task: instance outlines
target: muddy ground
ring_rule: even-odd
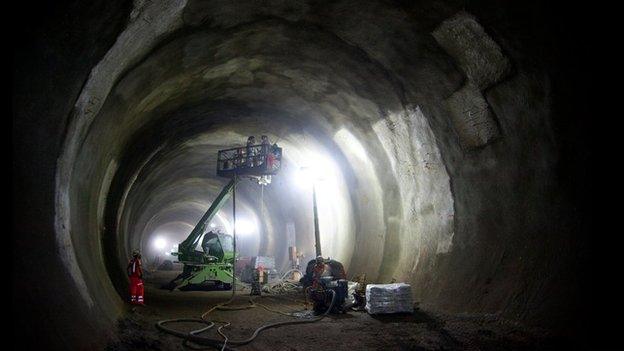
[[[250,344],[234,347],[239,350],[289,350],[294,351],[345,350],[547,350],[567,348],[563,340],[552,337],[540,330],[525,328],[517,324],[502,320],[492,315],[438,315],[416,308],[412,314],[372,316],[363,311],[329,316],[315,323],[285,326],[264,331]],[[156,321],[174,318],[198,318],[212,306],[228,300],[231,296],[230,291],[194,292],[171,292],[159,289],[160,285],[174,277],[177,272],[153,272],[146,281],[146,307],[128,306],[127,316],[118,322],[118,339],[110,343],[106,349],[113,351],[130,350],[187,350],[197,345],[185,346],[180,338],[164,333],[155,327]],[[294,319],[259,307],[237,311],[214,311],[207,318],[211,320],[231,322],[230,326],[222,329],[230,339],[247,339],[258,326],[269,323]],[[303,294],[293,293],[284,295],[265,295],[255,298],[256,302],[283,312],[305,312]],[[238,291],[233,305],[248,306],[249,289]],[[183,323],[173,326],[182,330],[197,329],[203,325]],[[206,332],[201,336],[219,338],[216,327]]]

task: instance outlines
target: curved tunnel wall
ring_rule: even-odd
[[[177,38],[154,52],[118,82],[95,119],[78,156],[75,172],[81,172],[80,183],[85,178],[109,187],[111,167],[119,167],[116,160],[127,140],[151,118],[176,120],[166,126],[202,134],[188,141],[164,140],[183,144],[161,148],[139,171],[121,205],[121,226],[116,226],[118,242],[124,244],[120,265],[133,247],[145,246],[141,235],[157,214],[188,202],[201,202],[216,197],[221,182],[213,180],[215,165],[211,160],[218,149],[241,143],[246,134],[267,133],[286,149],[285,172],[288,179],[267,189],[275,193],[274,207],[307,207],[309,195],[304,192],[297,198],[288,199],[278,193],[287,193],[300,166],[311,166],[326,179],[317,184],[324,252],[374,279],[408,279],[408,272],[414,272],[418,256],[412,253],[427,241],[438,251],[445,252],[451,247],[453,210],[448,178],[432,133],[420,109],[407,110],[401,103],[402,96],[391,96],[392,92],[400,92],[376,65],[363,58],[361,53],[329,36],[288,26],[277,21],[270,21],[242,27],[226,36],[211,32],[199,32]],[[264,245],[264,254],[270,251],[283,260],[286,251],[283,224],[288,221],[278,217],[273,231],[264,233],[270,245]],[[308,211],[300,211],[291,221],[305,223],[308,230],[297,228],[304,240],[311,237]],[[101,189],[102,185],[76,183],[75,192],[83,195],[90,189]],[[252,116],[233,114],[226,109],[243,104]],[[99,177],[93,165],[112,164]],[[210,114],[202,104],[218,104],[222,99],[229,102],[214,107]],[[337,59],[332,63],[321,63],[320,58],[332,54]],[[71,228],[86,228],[90,223],[75,221]],[[81,219],[94,218],[77,211],[71,218]],[[287,48],[297,54],[295,59],[281,52]],[[279,114],[261,113],[267,107],[275,109]],[[178,127],[195,119],[194,128]],[[103,214],[100,206],[96,216],[101,223]],[[404,216],[419,216],[418,222],[410,220]],[[241,59],[240,48],[244,48],[247,58]],[[396,176],[409,177],[397,184]],[[310,247],[309,238],[299,246]],[[342,173],[347,173],[351,181],[347,183]],[[222,117],[223,112],[231,115],[230,119]],[[196,105],[185,110],[184,104]],[[99,145],[109,145],[104,151]],[[94,197],[103,198],[100,191]],[[282,243],[278,250],[273,245]]]
[[[461,147],[461,132],[453,125],[448,100],[469,79],[458,62],[440,46],[430,32],[460,9],[452,4],[423,4],[423,8],[343,1],[319,8],[299,1],[266,9],[244,3],[234,9],[214,3],[194,2],[151,3],[135,8],[124,31],[89,77],[76,104],[56,171],[56,244],[65,267],[88,307],[112,322],[122,311],[123,269],[128,252],[145,241],[152,230],[177,219],[192,225],[224,182],[215,178],[211,159],[217,149],[241,142],[246,135],[266,133],[283,145],[293,171],[310,150],[332,155],[341,180],[338,210],[323,214],[332,230],[323,237],[330,254],[345,262],[351,274],[365,272],[380,281],[407,280],[413,284],[415,297],[424,307],[447,312],[493,313],[532,324],[554,327],[567,320],[577,290],[567,266],[572,260],[574,248],[564,195],[556,182],[557,140],[553,133],[550,88],[546,68],[531,58],[536,49],[511,35],[513,27],[475,7],[475,14],[491,19],[487,28],[514,65],[513,74],[483,92],[502,135],[495,141],[477,149]],[[289,188],[289,178],[277,178],[266,191],[266,214],[255,213],[265,223],[257,252],[277,255],[285,249],[283,224],[291,220],[300,228],[311,227],[310,219],[280,203],[310,206],[303,196],[284,195],[278,190]],[[250,186],[240,194],[243,206],[257,209],[258,190]],[[311,245],[305,233],[300,246]]]

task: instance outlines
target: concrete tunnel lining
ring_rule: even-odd
[[[475,6],[475,15],[515,66],[512,75],[481,91],[501,133],[498,139],[476,149],[466,149],[453,124],[446,101],[467,81],[461,66],[430,36],[438,24],[458,12],[454,4],[425,5],[425,13],[412,7],[370,1],[357,6],[351,1],[342,1],[323,7],[300,1],[261,10],[257,4],[242,4],[235,10],[217,2],[169,1],[137,3],[122,34],[91,72],[74,107],[56,169],[55,214],[56,249],[83,302],[98,320],[92,324],[96,330],[103,330],[122,314],[123,264],[130,249],[149,239],[151,230],[173,222],[176,216],[189,225],[215,195],[221,181],[213,177],[214,164],[200,159],[265,127],[267,120],[278,126],[272,135],[293,155],[307,152],[301,144],[321,146],[339,166],[340,179],[349,186],[341,196],[344,223],[335,229],[342,241],[329,252],[345,262],[351,273],[366,271],[381,282],[395,278],[413,283],[415,299],[425,308],[445,312],[489,313],[530,324],[556,328],[567,324],[580,284],[565,267],[573,261],[578,243],[572,240],[577,220],[568,217],[565,189],[558,181],[557,166],[561,145],[553,126],[553,94],[547,66],[532,59],[542,53],[528,45],[498,18]],[[282,198],[268,191],[266,213],[254,215],[267,219],[262,233],[278,233],[294,211],[278,204]],[[263,236],[253,250],[279,256],[284,244],[276,234]],[[248,209],[257,204],[258,192],[250,187],[240,194]],[[294,220],[298,227],[310,226],[303,214]]]
[[[263,55],[270,55],[271,51],[280,51],[285,45],[292,45],[300,35],[307,37],[308,41],[313,37],[310,33],[294,30],[292,34],[282,23],[270,23],[263,29],[269,32],[266,37],[274,39],[277,32],[284,31],[296,39],[284,39],[284,43],[272,46],[267,42],[256,46],[261,49],[260,56],[242,60],[237,57],[231,59],[225,58],[217,62],[211,62],[212,66],[196,68],[191,62],[205,62],[202,55],[211,54],[210,47],[227,47],[229,42],[240,40],[237,36],[230,36],[225,43],[218,40],[211,44],[213,33],[200,33],[173,41],[156,52],[151,54],[149,58],[126,75],[115,87],[90,128],[91,131],[105,131],[88,134],[81,150],[76,168],[82,172],[81,165],[86,168],[87,180],[111,182],[110,171],[105,173],[104,177],[87,168],[97,164],[117,165],[116,148],[123,144],[124,137],[117,129],[132,136],[132,128],[141,128],[140,117],[133,117],[134,111],[140,111],[138,115],[147,119],[154,115],[158,118],[173,118],[158,110],[166,110],[171,107],[161,108],[164,100],[179,109],[184,102],[178,102],[174,99],[193,99],[193,89],[203,91],[205,99],[209,96],[205,93],[217,89],[210,86],[216,84],[220,92],[225,91],[225,97],[216,96],[212,99],[238,99],[240,94],[245,104],[253,106],[256,110],[266,102],[252,100],[285,101],[280,107],[286,109],[293,105],[289,100],[297,100],[299,108],[294,113],[287,111],[283,113],[292,115],[282,121],[274,116],[250,117],[246,123],[244,116],[229,122],[218,121],[226,126],[221,126],[208,118],[200,117],[206,120],[197,123],[212,124],[210,128],[217,131],[207,133],[203,138],[212,138],[218,140],[217,144],[225,148],[227,144],[223,139],[233,144],[244,138],[245,133],[232,133],[228,127],[236,131],[242,129],[251,134],[253,129],[249,125],[260,125],[267,119],[269,124],[280,126],[278,130],[270,130],[269,134],[274,132],[283,145],[291,150],[288,155],[296,155],[300,158],[294,164],[304,165],[306,156],[300,156],[301,152],[308,155],[315,152],[316,145],[323,145],[323,142],[315,141],[302,143],[306,138],[306,128],[313,133],[328,133],[335,150],[343,153],[346,162],[341,165],[341,170],[350,173],[350,178],[355,179],[354,188],[338,197],[342,202],[342,206],[329,211],[323,211],[335,201],[321,191],[319,195],[322,215],[322,226],[327,228],[337,223],[337,229],[324,231],[322,241],[326,243],[326,251],[328,255],[345,262],[348,268],[351,261],[355,259],[355,265],[373,277],[381,274],[380,269],[384,251],[378,249],[380,243],[386,241],[392,245],[397,246],[392,239],[385,239],[386,225],[384,218],[384,201],[379,179],[374,166],[390,167],[389,161],[383,162],[384,156],[393,158],[392,151],[386,151],[386,155],[365,149],[379,150],[385,139],[391,138],[388,130],[384,136],[378,136],[370,125],[366,125],[367,121],[361,124],[363,131],[359,139],[351,133],[361,127],[354,123],[346,124],[349,116],[368,117],[364,120],[375,120],[375,114],[392,109],[401,108],[400,99],[387,98],[388,91],[392,91],[392,84],[383,79],[383,72],[376,73],[376,66],[362,60],[360,53],[356,51],[355,56],[351,47],[346,48],[357,62],[348,62],[349,56],[340,59],[331,73],[326,71],[329,67],[313,63],[323,56],[318,53],[321,49],[317,47],[307,52],[309,56],[296,61],[302,65],[293,69],[283,69],[288,79],[280,81],[276,72],[281,68],[273,62],[263,61]],[[158,187],[167,187],[169,182],[175,183],[177,179],[200,178],[204,174],[211,174],[214,169],[214,163],[200,159],[211,153],[201,149],[198,157],[192,157],[193,151],[186,150],[178,152],[187,159],[178,156],[178,163],[174,164],[175,172],[171,169],[165,174],[158,172],[158,168],[154,166],[153,173],[160,183],[146,186],[145,194],[150,200],[136,200],[140,203],[138,211],[121,204],[128,212],[144,215],[136,219],[125,219],[122,214],[122,221],[136,224],[130,228],[118,227],[121,233],[108,233],[108,235],[119,235],[128,239],[118,239],[119,243],[128,243],[119,258],[119,266],[123,265],[123,261],[129,252],[142,241],[141,237],[133,239],[131,233],[142,232],[141,226],[153,218],[158,210],[149,210],[149,206],[142,203],[146,201],[152,201],[153,206],[157,207],[181,201],[198,200],[190,198],[191,194],[201,193],[202,184],[194,189],[186,186],[185,192],[178,190],[169,190],[169,194],[175,198],[160,198]],[[419,129],[403,130],[404,138],[410,139],[412,135],[429,137],[426,141],[420,141],[421,145],[429,144],[428,150],[436,152],[432,133],[424,120],[424,115],[417,110],[410,112],[392,112],[393,118],[401,120],[402,128],[409,129],[411,123],[420,123]],[[433,177],[427,182],[432,184],[439,181],[443,186],[429,187],[440,191],[440,198],[446,197],[446,208],[442,209],[442,214],[436,212],[435,216],[442,217],[441,226],[449,227],[448,215],[452,212],[452,202],[448,185],[448,176],[444,177]],[[178,82],[197,81],[187,77],[189,71],[203,76],[207,86],[192,88],[182,85],[181,89],[189,89],[183,93],[174,88]],[[360,79],[341,78],[340,65],[361,67],[355,77]],[[261,35],[256,27],[252,30],[243,27],[241,30],[243,39],[256,42]],[[188,56],[184,56],[185,66],[181,73],[167,68],[167,62],[173,67],[178,63],[170,58],[179,56],[182,51]],[[254,71],[253,84],[249,81],[241,83],[240,77],[235,76],[251,66]],[[357,213],[358,233],[355,235],[351,217],[351,200]],[[94,162],[95,149],[99,149],[99,145],[108,145],[101,160]],[[355,250],[361,252],[370,252],[366,259],[352,258],[351,253]],[[148,78],[147,84],[163,81],[163,85],[145,89],[146,84],[137,83]],[[296,132],[288,134],[289,119],[295,120]],[[78,186],[76,193],[83,194],[93,186],[87,185]],[[74,227],[82,228],[87,227],[89,223],[80,223],[80,219],[73,223]],[[205,199],[215,195],[218,188],[214,188],[201,198]],[[405,253],[393,254],[384,253],[393,259],[405,257]],[[96,214],[98,223],[102,223],[103,212],[100,207]],[[341,186],[331,190],[343,191],[347,188],[343,178]],[[445,172],[438,155],[437,166],[444,176]],[[418,202],[416,197],[406,201],[413,203],[406,205],[408,209]],[[316,85],[320,91],[309,90],[314,81],[320,81]],[[77,212],[74,218],[94,218]],[[386,276],[393,276],[395,267],[385,271]],[[309,127],[317,123],[321,131],[316,132]],[[139,176],[133,184],[148,182]],[[134,193],[130,191],[125,201],[132,201]],[[409,257],[412,272],[417,262]],[[210,43],[210,46],[197,48],[198,43]],[[408,228],[397,228],[397,237]],[[416,149],[414,153],[416,157],[426,157]],[[267,253],[279,251],[266,246]],[[139,96],[137,103],[131,103],[133,96]],[[126,112],[127,106],[138,106],[133,110]],[[113,145],[106,140],[117,140],[119,144]],[[370,99],[374,96],[379,102],[375,105]],[[146,112],[144,106],[151,106],[152,112]],[[130,117],[119,117],[123,112],[129,113]],[[412,163],[411,172],[417,172],[416,166]],[[193,49],[197,50],[199,57],[193,57]],[[449,229],[441,229],[433,232],[449,232]],[[97,189],[108,188],[108,184],[103,184]],[[313,117],[306,117],[311,111],[315,111]],[[340,248],[333,248],[332,244],[337,242]],[[184,115],[176,117],[183,123]],[[323,94],[329,94],[325,99],[319,99]],[[202,145],[195,143],[194,147],[199,149]],[[354,88],[353,83],[357,81],[360,85]],[[140,206],[147,206],[148,210],[142,210]],[[218,148],[207,149],[214,153]],[[398,218],[402,215],[398,213],[392,217]],[[221,111],[217,110],[211,113],[215,115]],[[403,163],[411,161],[408,159],[402,159]],[[306,121],[310,119],[314,120],[313,124]],[[102,251],[98,246],[92,249]],[[319,100],[332,102],[318,103]],[[74,241],[86,240],[81,237]],[[219,133],[218,128],[226,130]],[[366,74],[371,76],[365,81]],[[168,151],[160,150],[164,155]],[[391,181],[386,187],[392,187]],[[284,252],[286,246],[279,249]],[[228,79],[224,82],[218,78]],[[282,84],[289,89],[281,88]],[[183,41],[182,46],[177,41]],[[217,51],[216,56],[222,56]],[[390,100],[390,105],[384,100]],[[167,194],[164,190],[162,197]],[[190,165],[184,167],[185,162]],[[402,269],[409,272],[409,268]],[[377,120],[383,116],[378,115]],[[358,141],[363,138],[365,142]],[[340,213],[340,208],[345,209]],[[188,144],[194,144],[191,140]],[[161,156],[166,160],[167,156]],[[400,276],[406,276],[404,272]],[[429,160],[430,163],[437,162]],[[91,144],[94,149],[90,149]],[[182,182],[181,187],[185,186]]]

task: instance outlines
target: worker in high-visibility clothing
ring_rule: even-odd
[[[141,253],[137,250],[133,250],[133,256],[128,265],[127,270],[130,281],[130,303],[140,305],[144,305],[144,284],[142,279],[143,273],[141,261]]]

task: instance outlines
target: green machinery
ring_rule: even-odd
[[[186,239],[178,245],[178,251],[171,254],[178,257],[178,261],[184,264],[183,272],[168,284],[163,287],[170,290],[230,290],[234,279],[235,253],[235,239],[232,235],[210,231],[206,233],[206,227],[231,196],[234,193],[233,206],[235,219],[235,194],[237,182],[243,177],[252,178],[264,185],[270,183],[271,176],[277,173],[281,167],[282,150],[276,145],[268,145],[264,144],[223,150],[219,151],[217,165],[217,175],[231,179],[219,194]],[[201,241],[201,250],[195,250]]]

